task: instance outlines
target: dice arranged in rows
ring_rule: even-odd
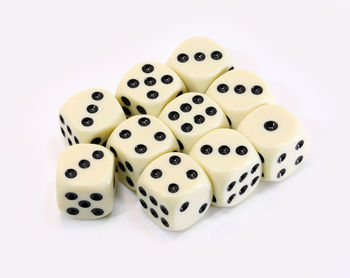
[[[136,193],[140,206],[154,223],[167,231],[181,231],[191,226],[204,216],[211,204],[218,207],[233,207],[245,200],[257,187],[260,181],[280,181],[292,174],[305,159],[308,149],[308,140],[300,123],[290,112],[275,104],[275,97],[263,80],[251,71],[233,68],[231,57],[223,47],[208,38],[198,37],[186,40],[176,48],[165,65],[157,62],[143,62],[130,69],[121,80],[114,96],[105,90],[99,89],[86,90],[71,97],[61,108],[59,118],[61,131],[67,145],[73,145],[64,150],[59,158],[57,170],[57,203],[63,213],[79,219],[97,219],[108,215],[113,209],[116,180],[120,182]]]

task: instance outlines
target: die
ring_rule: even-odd
[[[230,120],[232,128],[237,128],[239,123],[250,111],[263,104],[270,103],[274,103],[275,99],[274,96],[263,80],[259,78],[256,74],[248,70],[236,69],[237,70],[229,71],[218,78],[211,84],[206,93],[209,96],[219,105]]]
[[[171,55],[166,64],[175,71],[184,81],[189,91],[204,93],[212,82],[226,71],[233,68],[231,58],[227,51],[224,48],[214,41],[208,38],[202,37],[195,37],[187,40],[180,44]]]
[[[175,137],[167,126],[162,121],[155,117],[150,115],[138,115],[129,118],[118,126],[111,135],[107,143],[107,148],[110,149],[115,156],[117,161],[117,166],[115,170],[118,171],[118,175],[121,182],[132,190],[135,190],[137,179],[145,167],[153,160],[161,154],[172,151],[179,150],[179,147]]]
[[[61,154],[58,161],[56,181],[57,202],[60,209],[63,213],[78,219],[97,219],[108,215],[113,209],[115,187],[116,183],[114,171],[115,165],[113,154],[108,150],[102,146],[91,144],[81,144],[71,146],[64,150]]]
[[[107,140],[110,134],[118,124],[125,120],[125,116],[120,105],[113,95],[107,91],[102,89],[88,89],[73,96],[64,103],[60,111],[59,119],[61,132],[66,139],[66,143],[70,145],[82,143],[104,144]]]
[[[205,134],[211,130],[222,127],[229,127],[228,121],[225,115],[219,106],[207,95],[196,93],[187,93],[178,97],[169,103],[164,109],[159,116],[160,119],[168,125],[175,135],[183,152],[188,153],[191,149],[195,142],[201,138]]]
[[[167,103],[173,99],[179,94],[186,92],[186,87],[178,75],[169,67],[163,64],[155,62],[145,62],[137,65],[130,69],[122,79],[116,91],[116,97],[121,104],[124,111],[127,116],[142,114],[148,114],[158,116],[160,112]]]
[[[300,165],[304,161],[304,157],[307,153],[308,147],[308,141],[304,130],[301,124],[292,114],[282,107],[272,104],[268,104],[260,107],[250,113],[242,120],[237,129],[240,132],[250,140],[260,154],[263,165],[263,180],[268,181],[279,181],[284,179],[294,172]]]
[[[183,230],[189,227],[199,220],[206,212],[209,207],[212,197],[212,186],[210,181],[203,169],[192,158],[185,154],[172,152],[161,155],[147,166],[139,178],[137,185],[137,195],[141,205],[144,209],[149,217],[158,225],[166,230],[175,231]]]
[[[203,136],[193,147],[189,155],[195,159],[202,167],[206,172],[212,182],[214,194],[212,201],[213,205],[221,207],[231,207],[238,204],[250,195],[257,186],[261,178],[261,163],[258,154],[250,142],[246,138],[236,131],[231,129],[216,129]]]

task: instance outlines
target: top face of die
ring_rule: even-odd
[[[93,144],[77,144],[69,147],[62,152],[58,160],[57,173],[57,180],[67,185],[74,185],[78,189],[87,189],[90,185],[93,189],[98,185],[108,185],[114,177],[114,158],[112,153],[102,146]]]
[[[292,114],[282,107],[277,105],[270,104],[264,105],[256,109],[247,115],[238,126],[237,130],[249,138],[254,145],[269,148],[284,147],[282,146],[288,145],[298,139],[300,135],[304,133],[304,131],[300,123]]]
[[[92,132],[96,133],[108,129],[112,129],[126,118],[120,105],[113,95],[107,91],[102,89],[88,89],[73,96],[64,103],[60,111],[60,121],[62,125],[69,125],[74,132],[84,137],[84,133],[87,137]],[[67,126],[68,134],[70,131]]]
[[[225,112],[230,110],[241,111],[246,111],[265,103],[274,102],[274,97],[264,81],[254,73],[248,70],[237,69],[235,70],[229,71],[221,76],[211,84],[206,94],[210,96],[219,103],[219,104]]]
[[[124,111],[127,115],[148,114],[156,116],[158,115],[165,104],[175,97],[178,93],[187,91],[183,82],[177,74],[169,67],[160,63],[150,61],[142,63],[136,65],[127,72],[121,81],[117,89],[116,96],[123,106]]]
[[[138,115],[130,118],[120,124],[112,133],[107,143],[107,146],[113,146],[113,148],[117,148],[117,151],[122,152],[127,156],[131,155],[136,159],[149,159],[170,150],[178,149],[178,145],[174,136],[170,130],[162,121],[155,117],[150,115]]]
[[[227,119],[220,107],[209,97],[206,95],[198,93],[187,93],[178,97],[169,103],[162,112],[159,117],[162,120],[170,127],[178,139],[180,140],[184,147],[184,152],[188,153],[197,139],[198,139],[210,130],[220,127],[229,127]]]
[[[182,153],[173,152],[162,155],[149,164],[144,170],[139,180],[138,185],[151,187],[153,192],[158,196],[171,197],[175,196],[180,197],[187,194],[188,192],[192,192],[204,186],[210,188],[211,186],[209,179],[204,171],[197,162],[187,155]]]
[[[193,157],[202,164],[205,168],[220,172],[231,171],[236,168],[239,169],[242,165],[249,164],[253,160],[259,159],[256,151],[249,141],[237,131],[230,129],[216,129],[203,136],[193,147],[189,155]]]
[[[228,70],[232,65],[231,57],[225,49],[213,40],[203,37],[195,37],[185,41],[178,46],[171,55],[167,63],[170,67],[176,71],[185,82],[189,91],[204,92],[206,91],[212,81],[224,72]]]

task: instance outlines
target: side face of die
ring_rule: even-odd
[[[69,145],[83,143],[104,144],[115,127],[125,120],[125,116],[120,105],[113,95],[107,91],[102,89],[88,89],[73,96],[64,103],[60,111],[59,120],[62,135],[66,138],[66,143]]]
[[[207,173],[213,184],[214,194],[212,202],[213,205],[223,207],[230,207],[238,204],[250,195],[258,185],[261,177],[261,163],[258,154],[250,142],[244,137],[236,131],[231,129],[217,129],[212,131],[200,139],[194,146],[189,155],[194,158],[202,167]]]
[[[178,151],[179,147],[174,135],[171,131],[162,121],[155,117],[150,115],[137,115],[128,119],[119,125],[112,133],[107,143],[107,148],[110,149],[115,156],[117,161],[117,167],[118,175],[121,182],[132,190],[136,190],[136,183],[143,169],[153,160],[164,153],[174,151]]]
[[[251,71],[238,69],[236,70],[229,71],[221,76],[211,84],[206,93],[208,95],[215,101],[216,101],[230,120],[233,128],[237,128],[239,123],[250,111],[263,104],[276,102],[274,96],[267,86],[264,81]]]
[[[168,66],[175,70],[184,81],[189,91],[204,93],[212,82],[226,71],[230,69],[232,65],[232,61],[230,56],[224,48],[214,41],[204,37],[195,37],[185,41],[178,46],[171,55],[167,63]]]
[[[176,137],[183,152],[188,153],[196,142],[204,135],[213,129],[229,127],[228,121],[225,115],[221,109],[211,98],[206,95],[198,93],[187,93],[178,97],[168,104],[158,117],[172,130]]]
[[[308,141],[304,130],[300,123],[292,114],[282,107],[276,105],[268,104],[260,107],[250,113],[242,120],[237,129],[240,132],[250,140],[259,153],[263,164],[263,180],[268,181],[280,181],[292,174],[300,165],[303,161],[308,149]]]
[[[63,213],[78,219],[97,219],[105,216],[110,213],[113,209],[115,187],[114,160],[113,154],[108,150],[102,146],[90,144],[80,144],[69,147],[61,153],[58,162],[56,181],[57,197],[58,206]]]
[[[197,162],[187,155],[182,153],[173,153],[165,154],[157,158],[145,168],[138,181],[138,186],[137,195],[141,205],[151,219],[158,225],[166,230],[175,231],[183,230],[189,227],[199,220],[205,213],[209,207],[212,197],[212,184],[204,171]]]
[[[186,92],[186,87],[180,78],[172,69],[165,65],[155,62],[145,62],[137,65],[128,71],[121,81],[116,92],[116,97],[121,104],[124,111],[127,116],[142,114],[148,114],[158,116],[164,106],[178,95]]]

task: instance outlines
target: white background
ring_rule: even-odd
[[[1,127],[0,166],[1,172],[0,219],[0,277],[7,277],[278,277],[350,277],[350,193],[349,136],[350,78],[349,1],[271,1],[204,1],[129,1],[6,1],[0,0],[0,113]],[[123,74],[136,63],[146,60],[165,62],[172,50],[185,39],[197,35],[207,36],[217,41],[230,51],[237,67],[253,70],[269,84],[279,103],[291,111],[303,122],[311,140],[310,155],[298,172],[279,184],[262,183],[252,196],[237,207],[229,209],[211,208],[206,216],[189,230],[179,233],[164,232],[147,218],[131,192],[120,185],[113,213],[107,218],[96,221],[75,221],[60,215],[55,202],[55,174],[57,157],[64,147],[58,126],[58,111],[62,103],[73,94],[87,88],[101,87],[114,92]]]

